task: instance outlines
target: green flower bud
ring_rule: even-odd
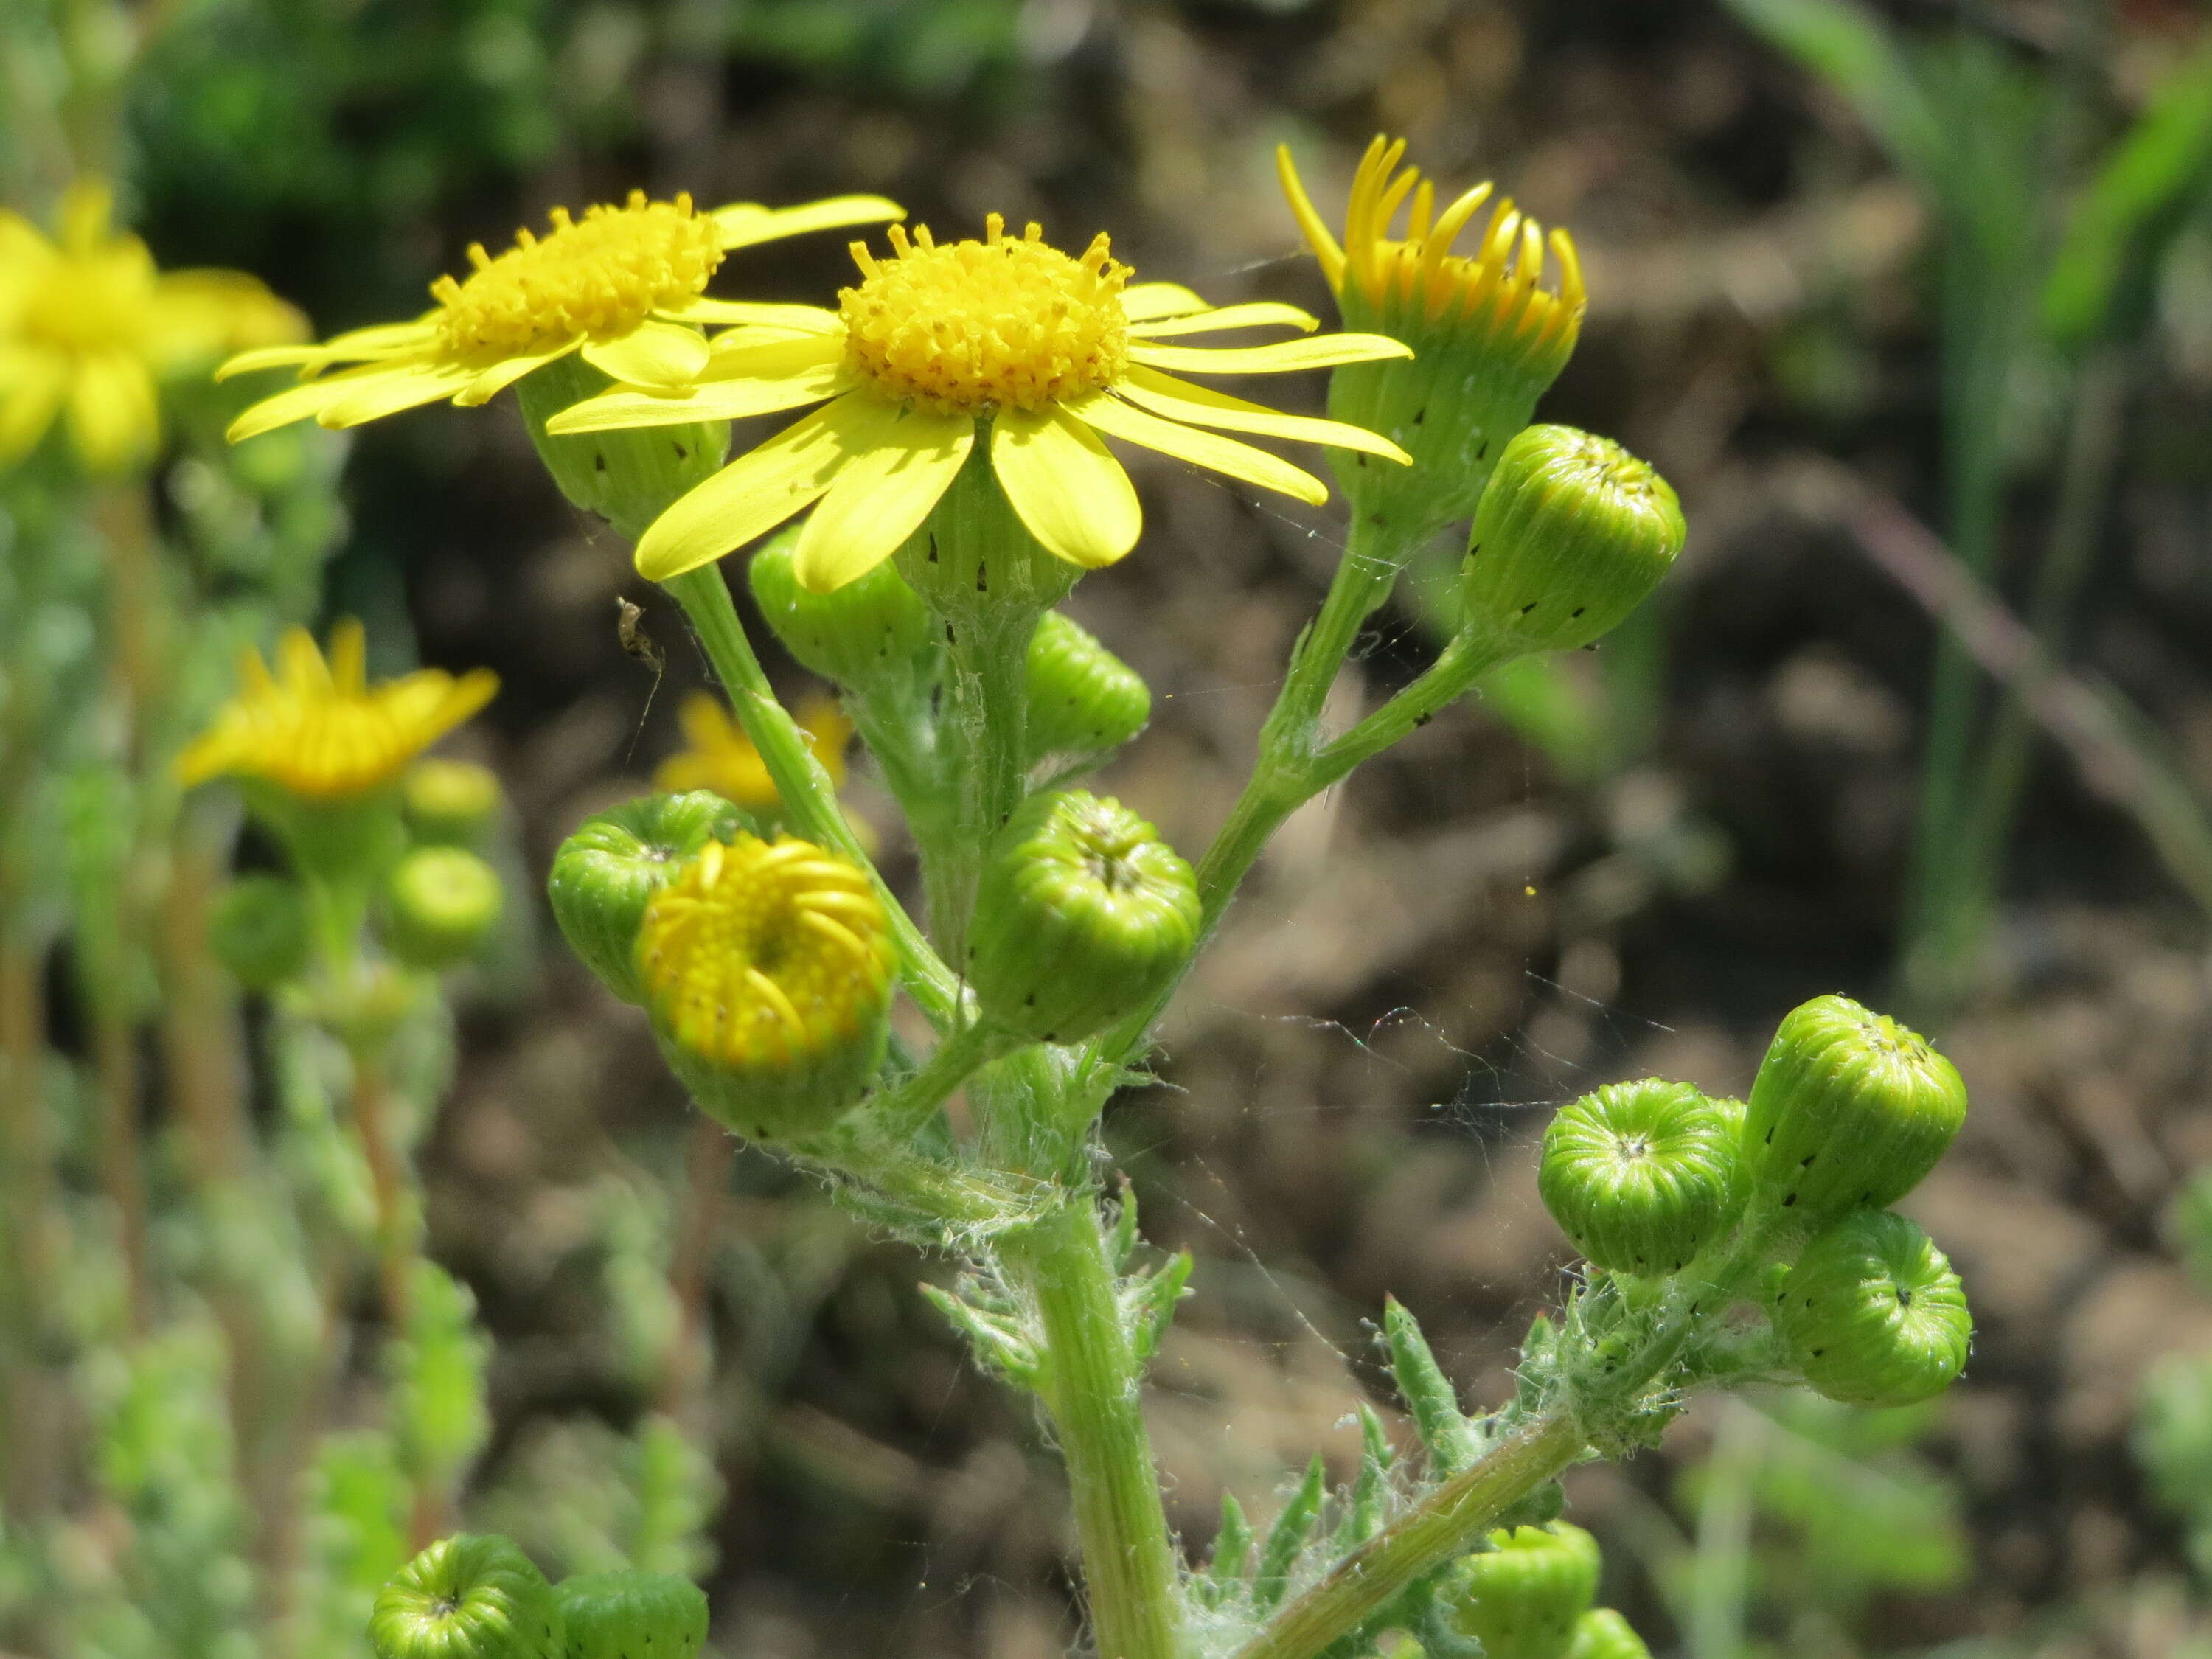
[[[1565,1659],[1651,1659],[1649,1647],[1620,1613],[1610,1608],[1595,1608],[1583,1615],[1576,1625]]]
[[[826,1129],[854,1104],[875,1078],[886,1043],[894,955],[886,917],[865,870],[841,855],[793,837],[770,842],[741,833],[727,844],[710,841],[648,902],[637,933],[635,954],[654,1030],[671,1066],[708,1113],[751,1139],[789,1139]]]
[[[679,794],[644,796],[587,820],[563,842],[553,861],[547,890],[555,917],[572,949],[616,996],[640,1006],[646,999],[635,962],[635,945],[647,905],[681,866],[711,841],[726,841],[749,824],[739,808],[712,791],[698,790]]]
[[[573,1576],[555,1588],[564,1616],[568,1659],[696,1659],[708,1633],[709,1609],[705,1593],[688,1580],[669,1574],[623,1571]]]
[[[1680,1272],[1731,1218],[1740,1118],[1689,1085],[1646,1079],[1606,1086],[1561,1109],[1547,1129],[1539,1176],[1540,1192],[1557,1222],[1593,1265],[1611,1271],[1651,1276]]]
[[[1923,1179],[1957,1134],[1967,1108],[1966,1091],[1954,1067],[1911,1030],[1844,997],[1831,995],[1802,1004],[1784,1019],[1753,1085],[1741,1153],[1754,1211],[1782,1207],[1811,1228],[1849,1210],[1886,1208]]]
[[[563,495],[576,507],[595,513],[634,542],[671,503],[721,470],[730,431],[726,422],[664,425],[566,435],[549,434],[545,424],[552,416],[613,385],[611,380],[573,352],[532,371],[516,384],[517,394],[534,447]]]
[[[1589,1534],[1567,1522],[1555,1522],[1547,1527],[1522,1527],[1490,1534],[1491,1549],[1462,1557],[1445,1570],[1435,1594],[1436,1613],[1462,1648],[1468,1639],[1480,1641],[1485,1659],[1564,1659],[1579,1621],[1594,1598],[1601,1561],[1598,1546]]]
[[[272,875],[252,874],[238,878],[217,897],[208,920],[208,942],[216,957],[245,988],[264,991],[301,977],[307,969],[310,949],[310,928],[304,896],[295,882]]]
[[[1840,1403],[1874,1407],[1906,1406],[1937,1395],[1960,1375],[1969,1355],[1972,1324],[1960,1282],[1944,1255],[1917,1224],[1891,1212],[1858,1211],[1846,1215],[1812,1239],[1773,1297],[1773,1323],[1790,1358],[1817,1392]]]
[[[921,600],[888,560],[831,592],[817,594],[799,584],[792,555],[799,532],[793,529],[776,538],[750,560],[749,575],[752,593],[771,629],[803,667],[846,686],[860,686],[889,675],[910,671],[928,644],[928,617]]]
[[[494,1535],[456,1534],[428,1546],[378,1593],[369,1621],[368,1636],[377,1659],[564,1659],[563,1625],[555,1595],[538,1569],[507,1538]]]
[[[1139,677],[1085,629],[1060,611],[1045,612],[1027,650],[1028,741],[1032,760],[1056,753],[1082,756],[1103,754],[1132,740],[1148,723],[1151,709],[1150,690]]]
[[[418,844],[474,846],[496,820],[503,794],[495,775],[485,767],[471,763],[434,757],[417,762],[402,778],[402,808],[409,827]]]
[[[1507,446],[1476,510],[1469,551],[1462,570],[1462,625],[1524,653],[1578,647],[1607,633],[1657,586],[1682,549],[1686,529],[1675,493],[1651,468],[1612,441],[1565,426],[1526,428]]]
[[[1065,1043],[1085,1039],[1140,1006],[1172,980],[1194,950],[1203,918],[1192,871],[1147,823],[1115,802],[1077,791],[1031,796],[995,838],[981,877],[970,934],[968,975],[986,1016],[1034,1040]]]
[[[496,925],[503,907],[503,894],[497,873],[478,855],[457,847],[434,846],[417,848],[404,856],[392,873],[387,888],[386,942],[398,959],[411,967],[434,972],[455,965],[473,952]]]

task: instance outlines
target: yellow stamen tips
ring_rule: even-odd
[[[1020,238],[1007,237],[1000,215],[988,217],[986,239],[939,246],[924,226],[910,238],[896,224],[888,232],[896,256],[879,261],[858,242],[853,251],[864,280],[840,294],[848,367],[891,399],[939,415],[988,416],[1003,408],[1030,411],[1104,390],[1122,375],[1127,359],[1128,322],[1121,297],[1130,271],[1110,257],[1109,238],[1102,232],[1079,258],[1044,244],[1040,226],[1030,222]]]
[[[1588,299],[1572,239],[1564,229],[1549,233],[1507,198],[1491,204],[1493,185],[1478,184],[1437,212],[1433,185],[1412,167],[1399,169],[1406,143],[1376,136],[1359,163],[1348,201],[1343,243],[1336,242],[1307,194],[1285,149],[1278,149],[1279,172],[1295,216],[1340,301],[1364,311],[1389,333],[1407,327],[1476,331],[1516,344],[1532,355],[1566,356],[1575,342]],[[1486,204],[1491,212],[1470,255],[1452,253],[1452,245]],[[1558,267],[1556,293],[1542,287],[1547,247]],[[1406,237],[1393,238],[1390,225],[1411,197]]]
[[[468,249],[474,272],[463,281],[441,276],[430,287],[441,308],[438,319],[446,346],[459,355],[512,356],[550,349],[578,337],[601,337],[633,330],[653,314],[701,295],[724,258],[715,221],[695,212],[690,195],[681,193],[672,202],[649,201],[642,191],[633,191],[623,206],[594,205],[577,222],[562,208],[551,210],[552,231],[542,240],[526,228],[518,232],[515,246],[493,258],[477,244]]]
[[[684,1054],[733,1073],[789,1073],[866,1041],[884,1017],[890,994],[893,956],[883,910],[860,867],[806,842],[782,837],[771,843],[741,833],[732,843],[709,842],[651,902],[638,933],[635,959],[658,1025]]]
[[[290,629],[279,647],[279,672],[273,676],[259,653],[249,649],[240,658],[240,693],[221,710],[213,726],[184,750],[177,763],[179,779],[189,787],[226,775],[260,780],[307,801],[331,802],[358,797],[395,778],[420,753],[483,708],[498,690],[496,675],[479,668],[457,678],[440,670],[424,670],[371,687],[366,680],[364,635],[358,622],[347,618],[333,629],[328,661],[305,629]]]
[[[769,813],[781,810],[779,794],[759,753],[719,697],[702,690],[688,693],[679,708],[679,720],[688,747],[664,761],[654,774],[654,788],[671,793],[705,788],[742,807]],[[835,698],[815,696],[798,704],[795,719],[835,787],[842,787],[846,774],[844,751],[854,728]]]

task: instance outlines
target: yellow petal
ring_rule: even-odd
[[[1121,464],[1084,422],[1048,407],[1032,411],[1004,410],[994,419],[991,457],[994,473],[1018,514],[1036,539],[1052,554],[1083,568],[1097,568],[1115,562],[1131,550],[1142,527],[1141,511],[1134,488]]]
[[[480,406],[502,390],[537,369],[576,349],[582,341],[579,336],[546,352],[505,358],[478,374],[453,398],[454,404],[465,407]]]
[[[704,377],[710,380],[742,377],[766,378],[796,369],[842,362],[845,352],[845,337],[841,323],[834,334],[786,331],[772,326],[751,326],[732,329],[718,335],[710,343],[710,363]]]
[[[1287,145],[1278,145],[1276,157],[1279,177],[1295,217],[1306,240],[1314,252],[1332,291],[1340,289],[1346,256],[1313,204],[1296,172]]]
[[[81,356],[72,374],[67,410],[71,439],[87,462],[96,470],[112,470],[153,452],[159,440],[159,419],[156,388],[145,366],[135,355],[121,351],[102,351]]]
[[[373,364],[297,385],[248,407],[230,424],[226,435],[234,443],[307,417],[321,418],[329,409],[374,391],[389,395],[389,388],[403,387],[420,389],[398,408],[428,402],[459,390],[467,379],[466,373],[431,362],[411,362],[397,365]]]
[[[1328,488],[1316,477],[1268,453],[1215,434],[1162,419],[1100,392],[1064,405],[1069,412],[1105,433],[1316,504],[1327,501]]]
[[[314,384],[346,386],[345,394],[325,404],[315,416],[319,424],[332,428],[349,428],[461,392],[474,377],[468,369],[454,365],[440,364],[389,368],[376,365],[359,372],[362,377],[356,384],[349,380]]]
[[[1310,333],[1318,326],[1318,319],[1298,307],[1278,302],[1258,301],[1170,319],[1133,325],[1130,330],[1133,337],[1152,338],[1269,325],[1288,325]]]
[[[856,195],[830,198],[775,210],[756,204],[735,204],[714,210],[710,216],[720,228],[723,249],[734,249],[812,231],[904,219],[905,210],[896,204],[878,196]]]
[[[442,342],[435,325],[419,320],[407,323],[374,325],[345,332],[319,344],[309,343],[272,345],[240,352],[228,359],[214,372],[218,380],[268,368],[299,365],[321,367],[333,362],[379,360],[418,351],[433,352]]]
[[[366,689],[367,646],[365,627],[357,617],[340,617],[331,629],[329,638],[328,666],[331,684],[341,694],[360,696]]]
[[[0,465],[15,462],[34,448],[47,431],[62,399],[67,379],[66,363],[58,355],[44,351],[28,351],[11,356],[0,394]]]
[[[581,349],[584,359],[619,382],[653,388],[683,388],[693,383],[708,363],[708,347],[704,337],[691,327],[647,319],[626,332],[607,339],[587,341]]]
[[[798,304],[735,301],[698,296],[665,308],[656,314],[678,320],[704,325],[764,325],[793,333],[824,334],[842,332],[842,322],[836,313],[817,307]]]
[[[1182,285],[1163,281],[1134,284],[1125,289],[1121,296],[1125,315],[1131,323],[1204,311],[1210,308],[1208,302],[1193,290]]]
[[[893,553],[918,529],[956,477],[975,443],[975,422],[972,417],[905,411],[838,472],[834,484],[806,521],[793,551],[793,571],[802,586],[812,592],[830,592],[864,574]]]
[[[1412,350],[1401,342],[1380,335],[1340,333],[1255,347],[1217,349],[1155,345],[1133,340],[1128,351],[1130,360],[1162,369],[1212,374],[1247,374],[1286,372],[1354,362],[1412,357]]]
[[[708,380],[678,395],[625,391],[606,392],[573,405],[549,420],[546,429],[556,434],[737,418],[791,409],[835,396],[847,388],[842,364],[833,362],[774,379]]]
[[[827,492],[837,471],[867,446],[868,438],[897,416],[897,406],[866,394],[851,393],[814,412],[745,454],[679,499],[650,526],[636,546],[635,565],[645,578],[660,582],[710,562],[793,516]]]
[[[1412,458],[1393,441],[1357,425],[1285,413],[1139,366],[1133,366],[1112,386],[1113,392],[1154,413],[1177,421],[1362,451],[1406,465]]]

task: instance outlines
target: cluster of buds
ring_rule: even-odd
[[[1917,1224],[1887,1210],[1925,1177],[1962,1127],[1967,1097],[1956,1070],[1919,1036],[1840,995],[1806,1002],[1783,1021],[1746,1103],[1710,1099],[1689,1085],[1649,1080],[1605,1087],[1560,1110],[1547,1134],[1539,1183],[1548,1208],[1595,1270],[1639,1280],[1696,1274],[1730,1295],[1755,1280],[1783,1361],[1824,1396],[1852,1404],[1900,1406],[1934,1395],[1959,1376],[1969,1353],[1972,1322],[1957,1274]]]
[[[376,1659],[624,1659],[643,1654],[656,1659],[697,1659],[708,1635],[708,1606],[703,1592],[687,1580],[665,1574],[625,1571],[574,1575],[553,1584],[510,1540],[494,1534],[457,1534],[429,1545],[381,1589],[375,1600],[368,1633]]]

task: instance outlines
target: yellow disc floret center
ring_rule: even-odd
[[[898,225],[889,228],[896,257],[878,262],[857,243],[853,249],[865,279],[840,293],[849,367],[890,398],[939,414],[988,415],[1002,406],[1030,410],[1107,387],[1122,374],[1127,358],[1127,321],[1121,296],[1129,270],[1112,259],[1103,233],[1078,259],[1043,243],[1040,226],[1030,223],[1021,239],[1006,237],[1000,216],[991,215],[985,240],[937,246],[925,226],[909,240]]]
[[[468,251],[475,271],[463,282],[441,276],[430,289],[442,307],[439,320],[447,347],[457,353],[513,356],[553,349],[580,336],[605,338],[632,330],[653,313],[699,295],[724,257],[715,222],[696,213],[688,194],[670,202],[648,201],[642,191],[633,191],[625,206],[592,206],[579,222],[561,208],[551,212],[553,231],[542,240],[522,229],[514,247],[492,258],[478,244]]]
[[[635,957],[652,1002],[678,1044],[700,1059],[734,1069],[777,1071],[802,1066],[865,1035],[885,1006],[892,961],[884,913],[862,870],[807,842],[786,838],[770,843],[741,834],[731,844],[709,843],[649,905],[639,932]]]

